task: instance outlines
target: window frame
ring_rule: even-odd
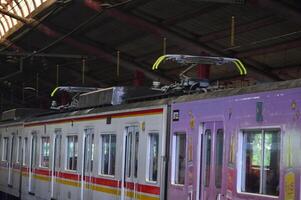
[[[66,171],[75,172],[77,172],[79,169],[79,158],[78,160],[79,155],[80,151],[79,153],[80,148],[79,143],[79,138],[78,134],[70,134],[65,136],[66,143],[65,154],[66,155],[65,162],[65,167],[64,167]],[[76,165],[76,169],[69,169],[68,166],[69,159],[68,154],[68,138],[70,137],[77,138],[77,154]],[[75,153],[75,148],[76,150],[75,144],[73,149]],[[73,143],[75,143],[75,141],[73,138]],[[73,158],[75,158],[75,154],[73,156]],[[74,166],[74,163],[73,164]]]
[[[172,146],[172,161],[171,180],[171,184],[175,186],[179,186],[184,187],[185,185],[186,179],[185,181],[186,174],[184,174],[184,183],[177,183],[176,180],[176,162],[177,164],[176,156],[177,158],[176,152],[180,152],[176,150],[177,146],[177,137],[181,135],[184,135],[185,141],[185,152],[184,169],[184,173],[186,173],[187,163],[187,133],[184,131],[177,131],[179,132],[174,132],[172,138],[173,145]]]
[[[98,171],[98,175],[108,177],[112,177],[113,179],[116,175],[116,162],[117,154],[116,156],[117,148],[117,134],[113,132],[108,132],[106,133],[102,133],[100,134],[99,147],[99,162]],[[105,136],[109,136],[109,150],[108,167],[108,172],[107,174],[102,172],[103,168],[102,169],[103,165],[103,137]],[[115,157],[114,166],[114,170],[111,175],[110,172],[111,169],[110,166],[113,166],[111,165],[111,161],[112,153],[111,155],[112,145],[112,136],[115,136]]]
[[[282,176],[281,169],[282,163],[281,165],[282,155],[281,151],[282,145],[282,139],[283,141],[282,134],[282,128],[279,126],[273,127],[275,126],[267,126],[269,127],[264,127],[244,128],[240,129],[237,142],[238,153],[236,158],[235,157],[237,167],[237,174],[238,172],[237,179],[236,183],[237,181],[236,187],[239,194],[255,196],[269,197],[274,198],[279,198],[280,196],[280,189],[278,195],[263,194],[261,193],[246,192],[242,190],[243,184],[243,176],[246,176],[242,174],[245,173],[244,154],[244,133],[246,132],[250,132],[261,131],[261,132],[264,136],[266,132],[273,131],[277,131],[277,134],[279,134],[279,177],[281,177]],[[261,176],[259,182],[260,182],[259,191],[260,192],[262,185],[263,180]],[[279,178],[279,186],[281,183],[281,179]],[[262,173],[261,171],[262,167],[261,165],[260,169],[260,173]],[[261,160],[261,161],[264,160],[264,156]],[[265,141],[262,142],[265,143]]]

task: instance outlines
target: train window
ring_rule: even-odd
[[[29,157],[29,150],[28,139],[26,136],[24,139],[24,148],[23,161],[23,165],[28,165]]]
[[[159,134],[157,133],[150,133],[149,136],[149,145],[148,149],[149,155],[148,162],[149,162],[147,166],[148,168],[148,175],[147,177],[148,181],[152,181],[155,182],[157,181],[158,171],[158,157],[159,151],[158,153],[159,143]]]
[[[249,130],[243,132],[243,143],[242,147],[243,149],[242,153],[243,157],[241,188],[242,192],[254,193],[268,195],[279,196],[279,182],[280,148],[280,130]]]
[[[78,136],[67,136],[67,170],[77,170],[77,166],[78,150]]]
[[[175,184],[179,184],[183,185],[185,180],[185,175],[186,157],[186,134],[180,133],[176,133],[174,136],[174,151],[175,149],[174,156],[175,154],[173,165],[174,168],[173,173],[173,183]]]
[[[101,156],[100,161],[101,159],[101,166],[100,164],[101,169],[100,170],[102,175],[115,175],[115,167],[116,149],[116,135],[114,134],[104,134],[102,135],[101,136]]]
[[[41,167],[45,167],[48,168],[49,166],[49,160],[50,144],[50,137],[42,137],[41,140],[41,164],[40,162]]]
[[[18,144],[17,148],[18,148],[16,160],[17,163],[21,163],[22,153],[22,138],[20,137],[18,137]]]
[[[224,135],[223,133],[223,129],[218,129],[217,132],[216,136],[215,153],[215,182],[216,188],[221,188],[222,175],[223,159],[223,139]]]
[[[204,150],[205,168],[204,185],[206,187],[208,187],[210,183],[210,175],[211,157],[211,139],[212,141],[211,131],[212,130],[208,129],[205,131],[204,142]]]
[[[8,160],[9,148],[9,137],[5,137],[3,138],[2,153],[2,161],[6,161]]]

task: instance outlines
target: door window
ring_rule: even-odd
[[[216,188],[221,188],[222,175],[223,159],[223,138],[224,136],[223,131],[222,129],[218,129],[216,135],[215,153],[215,184]]]
[[[210,178],[211,172],[210,174],[211,160],[211,143],[212,137],[210,128],[205,131],[204,142],[204,158],[205,164],[204,168],[205,168],[204,174],[205,172],[204,179],[204,186],[207,187],[209,186],[210,182]]]
[[[94,157],[94,150],[95,146],[94,141],[94,134],[92,134],[91,137],[91,160],[90,171],[92,172],[93,171]]]
[[[174,168],[173,179],[173,183],[176,184],[184,185],[185,180],[185,176],[186,158],[186,134],[182,133],[176,133],[174,136],[174,155],[175,155],[173,164]]]
[[[21,163],[22,155],[22,137],[18,137],[18,146],[17,157],[16,155],[17,158],[16,159],[17,163]]]
[[[38,162],[37,164],[37,136],[35,133],[32,137],[32,145],[31,160],[31,167],[32,169],[37,166]]]
[[[12,138],[11,144],[10,159],[10,163],[12,164],[10,164],[12,167],[13,163],[13,162],[17,161],[16,157],[16,153],[15,150],[16,152],[15,146],[16,140],[16,136],[13,135]]]
[[[24,165],[28,166],[29,156],[29,152],[28,139],[26,136],[24,139],[24,148],[23,161],[23,165]]]
[[[138,156],[139,156],[138,154],[139,150],[138,152],[139,148],[139,132],[135,132],[135,141],[134,148],[135,146],[134,153],[135,153],[134,156],[134,177],[137,178],[138,168]]]
[[[138,174],[138,170],[139,144],[139,134],[138,127],[136,126],[130,126],[132,127],[127,127],[126,146],[126,160],[125,158],[126,164],[126,177],[128,177],[137,178]]]
[[[9,137],[5,137],[3,138],[2,153],[2,161],[6,161],[8,160],[9,146]]]
[[[158,151],[159,145],[159,134],[157,133],[150,133],[149,136],[149,145],[148,149],[149,155],[149,159],[148,157],[149,162],[147,166],[148,166],[148,173],[147,180],[150,181],[156,182],[158,177],[158,159],[159,155]]]

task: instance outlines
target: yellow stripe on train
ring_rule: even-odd
[[[81,184],[78,182],[71,181],[60,179],[56,179],[56,182],[62,184],[75,187],[80,187]]]
[[[51,178],[49,177],[42,176],[38,175],[33,175],[33,178],[46,182],[50,182]]]

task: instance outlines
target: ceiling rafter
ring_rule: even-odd
[[[218,9],[222,7],[224,7],[227,5],[217,4],[212,4],[205,7],[203,7],[199,9],[174,16],[168,19],[162,21],[162,24],[167,25],[173,25],[178,23],[184,20],[187,20],[196,17],[198,17],[204,14],[207,14]]]
[[[37,7],[36,2],[33,0],[31,0],[33,3],[35,10]],[[42,0],[41,3],[43,3]]]
[[[252,1],[247,1],[247,5],[248,4],[251,6],[260,7],[265,9],[268,8],[269,10],[273,10],[276,15],[284,16],[285,17],[290,21],[296,22],[297,24],[301,24],[301,19],[300,21],[301,15],[300,11],[297,10],[285,4],[280,1],[274,0],[254,0]]]
[[[80,49],[91,54],[96,56],[101,59],[103,59],[116,64],[116,57],[107,52],[102,49],[98,48],[94,46],[85,44],[78,41],[74,39],[69,36],[63,39],[63,42],[69,45]],[[37,25],[37,30],[38,30],[42,33],[43,33],[49,37],[51,37],[58,38],[63,36],[63,34],[56,31],[52,29],[32,18],[26,18],[18,16],[3,9],[0,9],[0,12],[16,19],[28,25],[33,26]],[[121,59],[122,62],[124,67],[132,71],[138,70],[144,73],[146,77],[151,78],[149,79],[155,80],[159,79],[163,82],[167,83],[171,82],[166,77],[159,75],[151,71],[144,68],[138,66],[130,61],[123,59]]]
[[[241,58],[252,57],[260,55],[264,55],[274,53],[281,51],[287,50],[289,49],[293,49],[301,47],[301,39],[297,39],[297,40],[286,42],[275,44],[269,46],[257,48],[241,52],[235,54],[239,57]]]
[[[15,1],[15,3],[18,7],[21,12],[22,17],[25,17],[22,7],[21,7],[19,2],[17,1],[19,0],[13,0],[14,3]],[[14,5],[13,6],[14,8]]]
[[[154,23],[146,19],[141,16],[137,17],[136,15],[125,13],[120,10],[116,9],[110,9],[106,11],[107,15],[112,17],[115,19],[127,24],[145,31],[159,38],[166,37],[174,42],[179,45],[189,49],[195,52],[195,54],[200,54],[205,51],[212,55],[227,56],[231,56],[230,54],[226,54],[205,44],[198,42],[196,42],[190,38],[179,34],[163,27],[159,24]],[[258,77],[260,76],[264,80],[280,80],[280,78],[273,74],[268,71],[269,70],[266,66],[253,61],[247,60],[243,61],[248,64],[249,71]],[[98,12],[102,10],[102,7],[94,2],[93,1],[91,5],[91,0],[85,0],[85,5]]]
[[[28,0],[23,0],[26,6],[28,13],[30,13],[30,8],[28,2]]]
[[[107,84],[101,82],[99,79],[91,77],[90,75],[86,74],[85,73],[85,77],[86,81],[94,84],[101,87],[107,86]],[[20,47],[14,44],[11,44],[11,42],[7,40],[6,39],[5,45],[9,46],[10,47],[15,50],[17,49],[19,53],[24,53],[24,55],[30,55],[30,53],[26,53],[27,51]],[[68,71],[66,72],[71,75],[77,76],[78,77],[82,77],[82,73],[76,70],[66,67],[63,68]],[[51,88],[54,88],[56,84],[49,81],[46,82],[48,82],[52,85],[47,85]],[[56,64],[51,62],[48,60],[49,63],[53,63],[52,64],[55,68]],[[46,80],[47,80],[46,76],[45,79]]]
[[[266,17],[244,24],[237,24],[235,28],[235,33],[238,34],[244,33],[250,31],[257,30],[261,28],[269,26],[276,23],[282,22],[284,20],[277,18],[275,20],[275,16],[269,16],[271,17]],[[200,36],[198,39],[199,42],[208,42],[225,38],[230,36],[230,32],[229,29],[226,29],[219,31],[207,34],[208,35]]]

